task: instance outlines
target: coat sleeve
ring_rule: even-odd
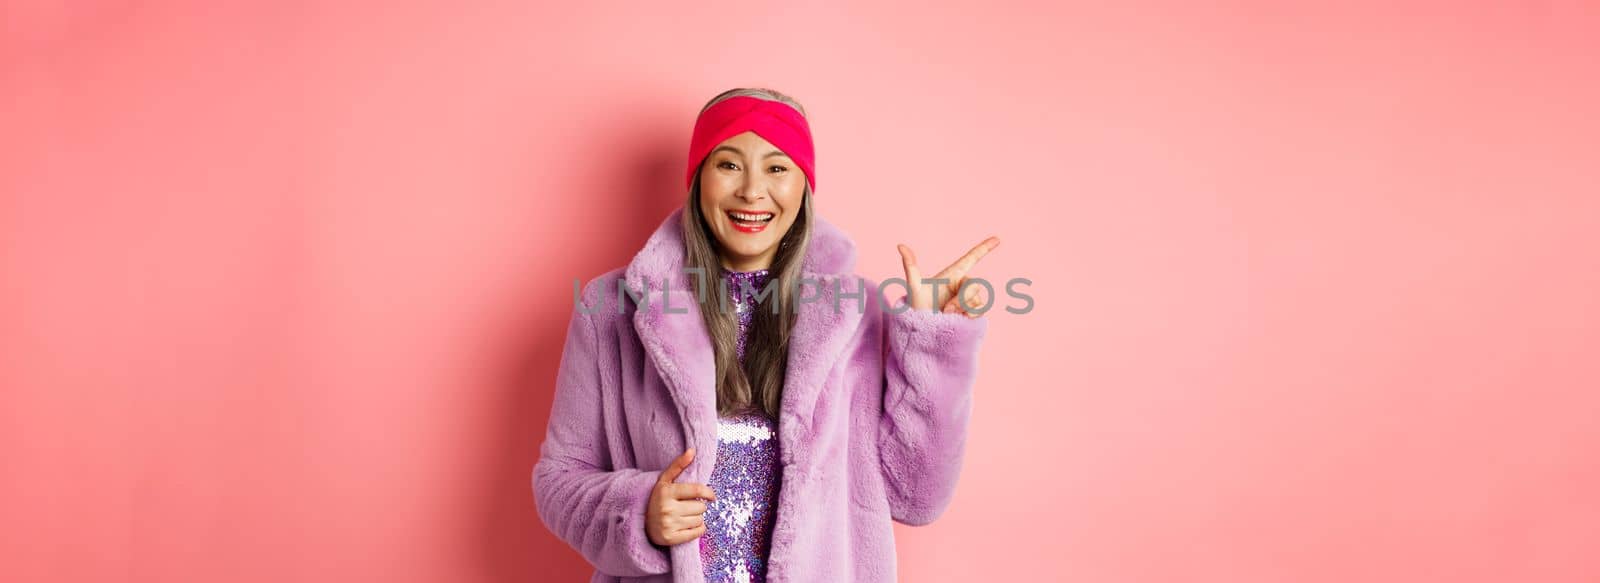
[[[962,464],[979,348],[988,326],[986,318],[970,318],[964,315],[907,309],[899,313],[885,310],[884,403],[878,438],[881,469],[886,482],[891,517],[900,523],[917,526],[929,524],[943,513],[952,498]],[[897,310],[906,303],[903,298],[896,305]]]
[[[668,549],[652,544],[645,531],[644,514],[651,491],[662,472],[611,468],[601,404],[598,337],[591,317],[575,306],[560,361],[548,427],[532,477],[536,509],[547,529],[578,551],[600,573],[618,577],[635,577],[670,572]]]

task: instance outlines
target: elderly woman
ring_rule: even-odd
[[[856,252],[851,239],[812,211],[816,179],[811,133],[802,107],[789,96],[765,89],[736,89],[717,96],[702,109],[694,127],[686,175],[687,201],[664,221],[630,263],[590,280],[575,303],[557,375],[553,409],[532,482],[541,521],[597,569],[591,581],[895,581],[892,521],[921,526],[939,517],[950,501],[961,467],[980,342],[986,332],[986,300],[976,293],[959,293],[968,270],[999,242],[993,236],[926,281],[909,247],[899,246],[908,293],[890,307],[877,284],[853,274]]]

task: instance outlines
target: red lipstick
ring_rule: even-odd
[[[775,217],[774,213],[767,211],[729,211],[724,213],[732,227],[740,232],[752,234],[762,232]]]

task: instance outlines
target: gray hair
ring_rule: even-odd
[[[700,303],[700,312],[711,340],[714,354],[716,399],[719,415],[728,415],[745,406],[755,407],[776,418],[779,414],[786,369],[790,335],[797,313],[792,289],[801,276],[804,258],[812,230],[812,192],[807,184],[796,219],[782,239],[769,271],[768,284],[775,287],[758,308],[753,310],[743,363],[737,356],[738,323],[735,316],[714,299],[726,293],[725,272],[720,260],[720,248],[699,205],[701,168],[696,170],[688,194],[682,226],[685,242],[685,265],[704,269],[704,283],[711,289],[701,289],[699,278],[691,278],[698,297],[708,299]],[[701,113],[719,101],[738,96],[748,96],[786,103],[805,116],[804,108],[790,96],[765,88],[737,88],[718,94],[702,108]]]

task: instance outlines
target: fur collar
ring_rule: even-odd
[[[681,206],[668,215],[625,270],[627,283],[634,290],[650,290],[643,303],[639,304],[633,319],[637,335],[676,403],[688,443],[699,452],[680,480],[704,483],[709,478],[717,447],[713,356],[710,340],[698,311],[689,278],[682,270],[685,254],[680,222],[685,209]],[[826,380],[865,319],[861,303],[878,301],[871,284],[853,274],[857,255],[854,243],[845,233],[819,216],[813,216],[813,230],[801,271],[818,285],[807,284],[800,292],[819,300],[799,305],[795,327],[792,332],[779,425],[781,460],[785,466],[807,463],[814,449],[805,445],[812,440],[812,416]],[[864,300],[838,297],[842,294],[864,293]]]

